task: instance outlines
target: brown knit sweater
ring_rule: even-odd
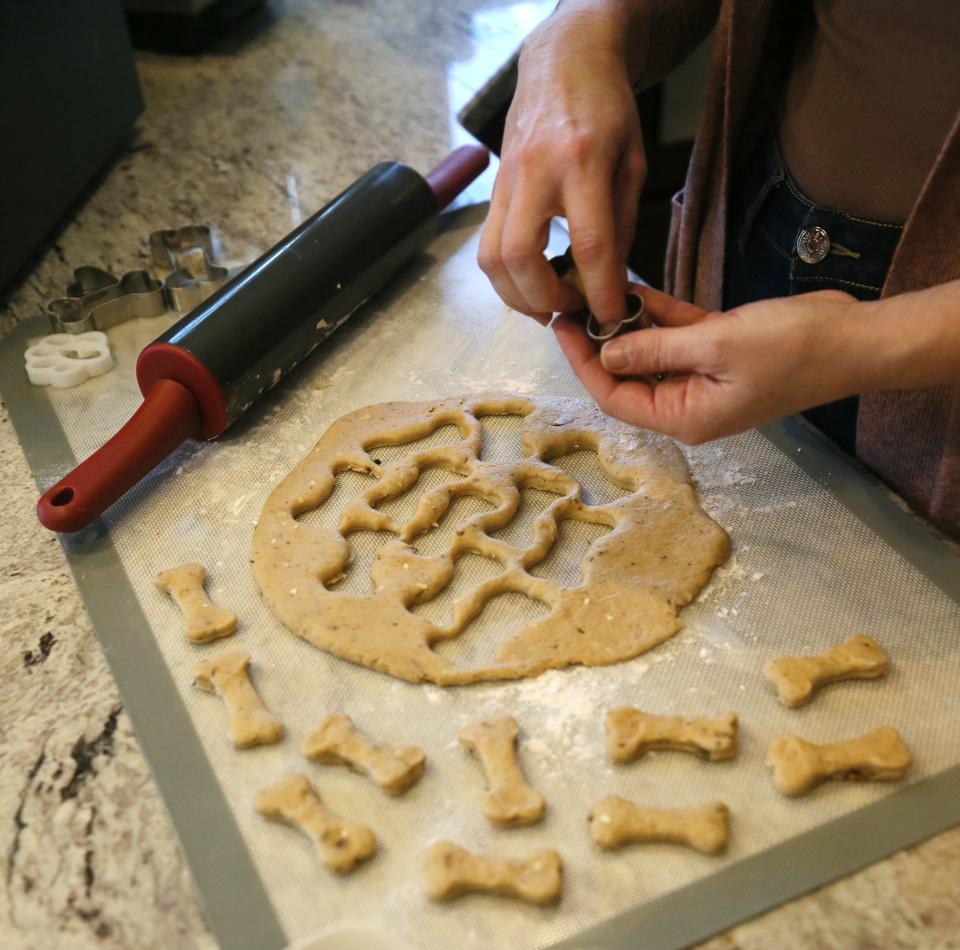
[[[797,4],[762,0],[651,0],[651,41],[643,82],[654,83],[680,61],[715,22],[715,42],[705,104],[684,191],[675,202],[666,266],[666,290],[711,310],[721,307],[727,201],[730,180],[738,164],[769,126],[782,88]],[[955,386],[861,394],[857,439],[858,457],[936,524],[955,537],[960,537],[960,380]],[[884,297],[960,279],[960,102],[957,115],[908,218],[882,293]]]

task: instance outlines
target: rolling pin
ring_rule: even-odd
[[[56,532],[81,530],[188,439],[215,439],[311,352],[427,244],[435,234],[440,211],[486,168],[489,158],[486,148],[462,145],[425,176],[398,162],[383,162],[374,167],[144,349],[137,360],[136,377],[145,401],[116,435],[41,496],[36,509],[41,524]]]

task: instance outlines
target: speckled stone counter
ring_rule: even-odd
[[[268,6],[232,41],[198,60],[141,53],[136,57],[148,108],[131,143],[85,199],[0,315],[0,332],[37,311],[43,301],[63,290],[77,264],[96,264],[118,272],[147,264],[146,235],[150,229],[201,220],[217,226],[230,261],[244,261],[279,238],[376,161],[393,157],[425,170],[464,137],[451,115],[494,70],[549,3],[503,6],[467,0],[362,0],[334,3],[293,0]],[[0,491],[4,513],[0,544],[0,723],[0,849],[4,872],[0,898],[0,943],[5,947],[213,947],[178,845],[59,546],[32,516],[36,490],[6,413],[0,410]],[[714,939],[708,947],[960,947],[960,830],[954,830]],[[487,173],[469,192],[477,200],[488,194],[493,173]]]

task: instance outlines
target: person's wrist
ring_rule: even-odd
[[[640,9],[646,5],[635,0],[563,0],[551,17],[541,23],[525,40],[520,57],[521,64],[532,59],[543,60],[559,55],[567,60],[572,54],[590,63],[616,63],[630,73],[641,68],[641,64],[633,62],[637,47],[645,45],[638,42],[644,18]]]

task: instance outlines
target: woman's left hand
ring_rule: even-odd
[[[628,334],[607,343],[599,353],[575,318],[560,315],[553,328],[574,371],[603,411],[624,421],[672,435],[692,445],[742,431],[794,412],[863,391],[884,374],[882,349],[871,346],[871,304],[833,290],[759,301],[726,312],[710,313],[658,291],[640,286],[631,289],[643,295],[648,314],[658,326]],[[670,375],[656,382],[658,374]]]

